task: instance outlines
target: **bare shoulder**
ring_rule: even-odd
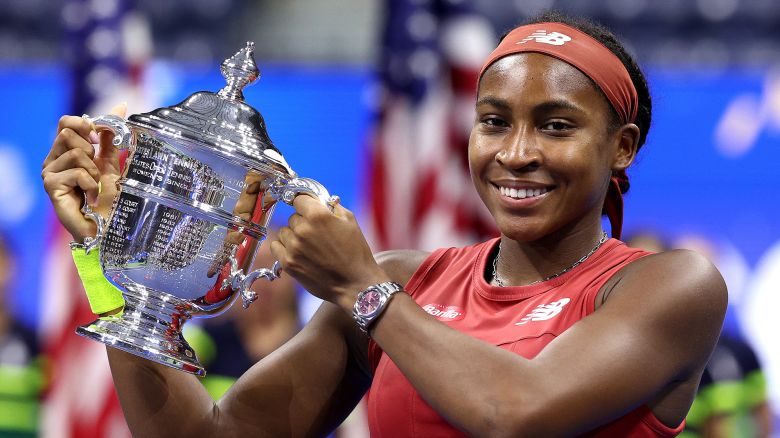
[[[694,251],[688,250],[672,250],[648,256],[628,265],[623,271],[620,279],[621,283],[631,283],[635,288],[641,284],[646,288],[656,290],[656,294],[669,295],[683,300],[685,296],[698,299],[726,305],[727,293],[725,282],[716,267],[704,256]]]
[[[674,250],[648,256],[633,262],[620,272],[619,277],[602,308],[616,317],[628,318],[652,332],[657,340],[676,346],[680,355],[686,356],[694,363],[700,363],[708,357],[720,331],[727,304],[727,289],[721,274],[709,260],[700,254],[689,250]]]
[[[392,250],[388,251],[380,252],[374,255],[376,261],[385,272],[396,282],[402,284],[406,284],[423,262],[430,254],[430,252],[415,250]]]

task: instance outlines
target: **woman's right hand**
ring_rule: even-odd
[[[50,151],[43,164],[42,176],[45,189],[51,201],[60,222],[77,242],[83,242],[85,237],[94,236],[96,232],[96,223],[84,217],[81,209],[85,197],[94,210],[103,217],[107,216],[116,193],[116,183],[120,175],[118,150],[111,142],[113,135],[109,132],[103,132],[98,136],[91,122],[81,117],[73,116],[63,116],[59,122],[56,136]],[[126,112],[126,104],[119,104],[111,110],[112,114],[124,117]],[[93,143],[99,141],[99,148],[96,152]]]

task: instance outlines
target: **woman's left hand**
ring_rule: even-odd
[[[278,240],[271,242],[270,249],[285,271],[293,277],[306,289],[315,296],[339,305],[346,310],[350,310],[354,304],[358,292],[373,284],[389,281],[389,277],[377,264],[352,212],[336,203],[333,211],[316,199],[307,195],[298,195],[292,204],[296,211],[288,220],[288,226],[280,229]]]

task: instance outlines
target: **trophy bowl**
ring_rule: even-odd
[[[114,134],[113,145],[128,152],[109,217],[104,219],[85,204],[84,214],[97,222],[97,235],[77,245],[88,252],[99,247],[101,268],[107,279],[121,290],[125,300],[124,312],[102,318],[76,329],[77,334],[174,368],[198,375],[205,375],[205,370],[181,333],[182,326],[190,318],[215,316],[227,310],[240,295],[246,308],[257,296],[250,288],[257,278],[276,279],[279,274],[279,265],[249,272],[257,249],[267,235],[267,227],[278,199],[290,204],[298,194],[311,195],[332,208],[338,200],[314,180],[297,177],[268,136],[262,115],[243,101],[243,88],[258,78],[259,72],[253,58],[253,42],[222,63],[221,70],[228,84],[218,92],[196,92],[177,105],[131,116],[126,120],[112,115],[90,118],[98,131],[108,130]]]

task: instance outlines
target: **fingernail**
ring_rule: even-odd
[[[89,141],[93,144],[98,144],[100,140],[99,141],[99,136],[95,130],[92,130],[89,134]]]
[[[111,113],[123,117],[126,115],[128,105],[126,101],[123,101],[112,108]]]

